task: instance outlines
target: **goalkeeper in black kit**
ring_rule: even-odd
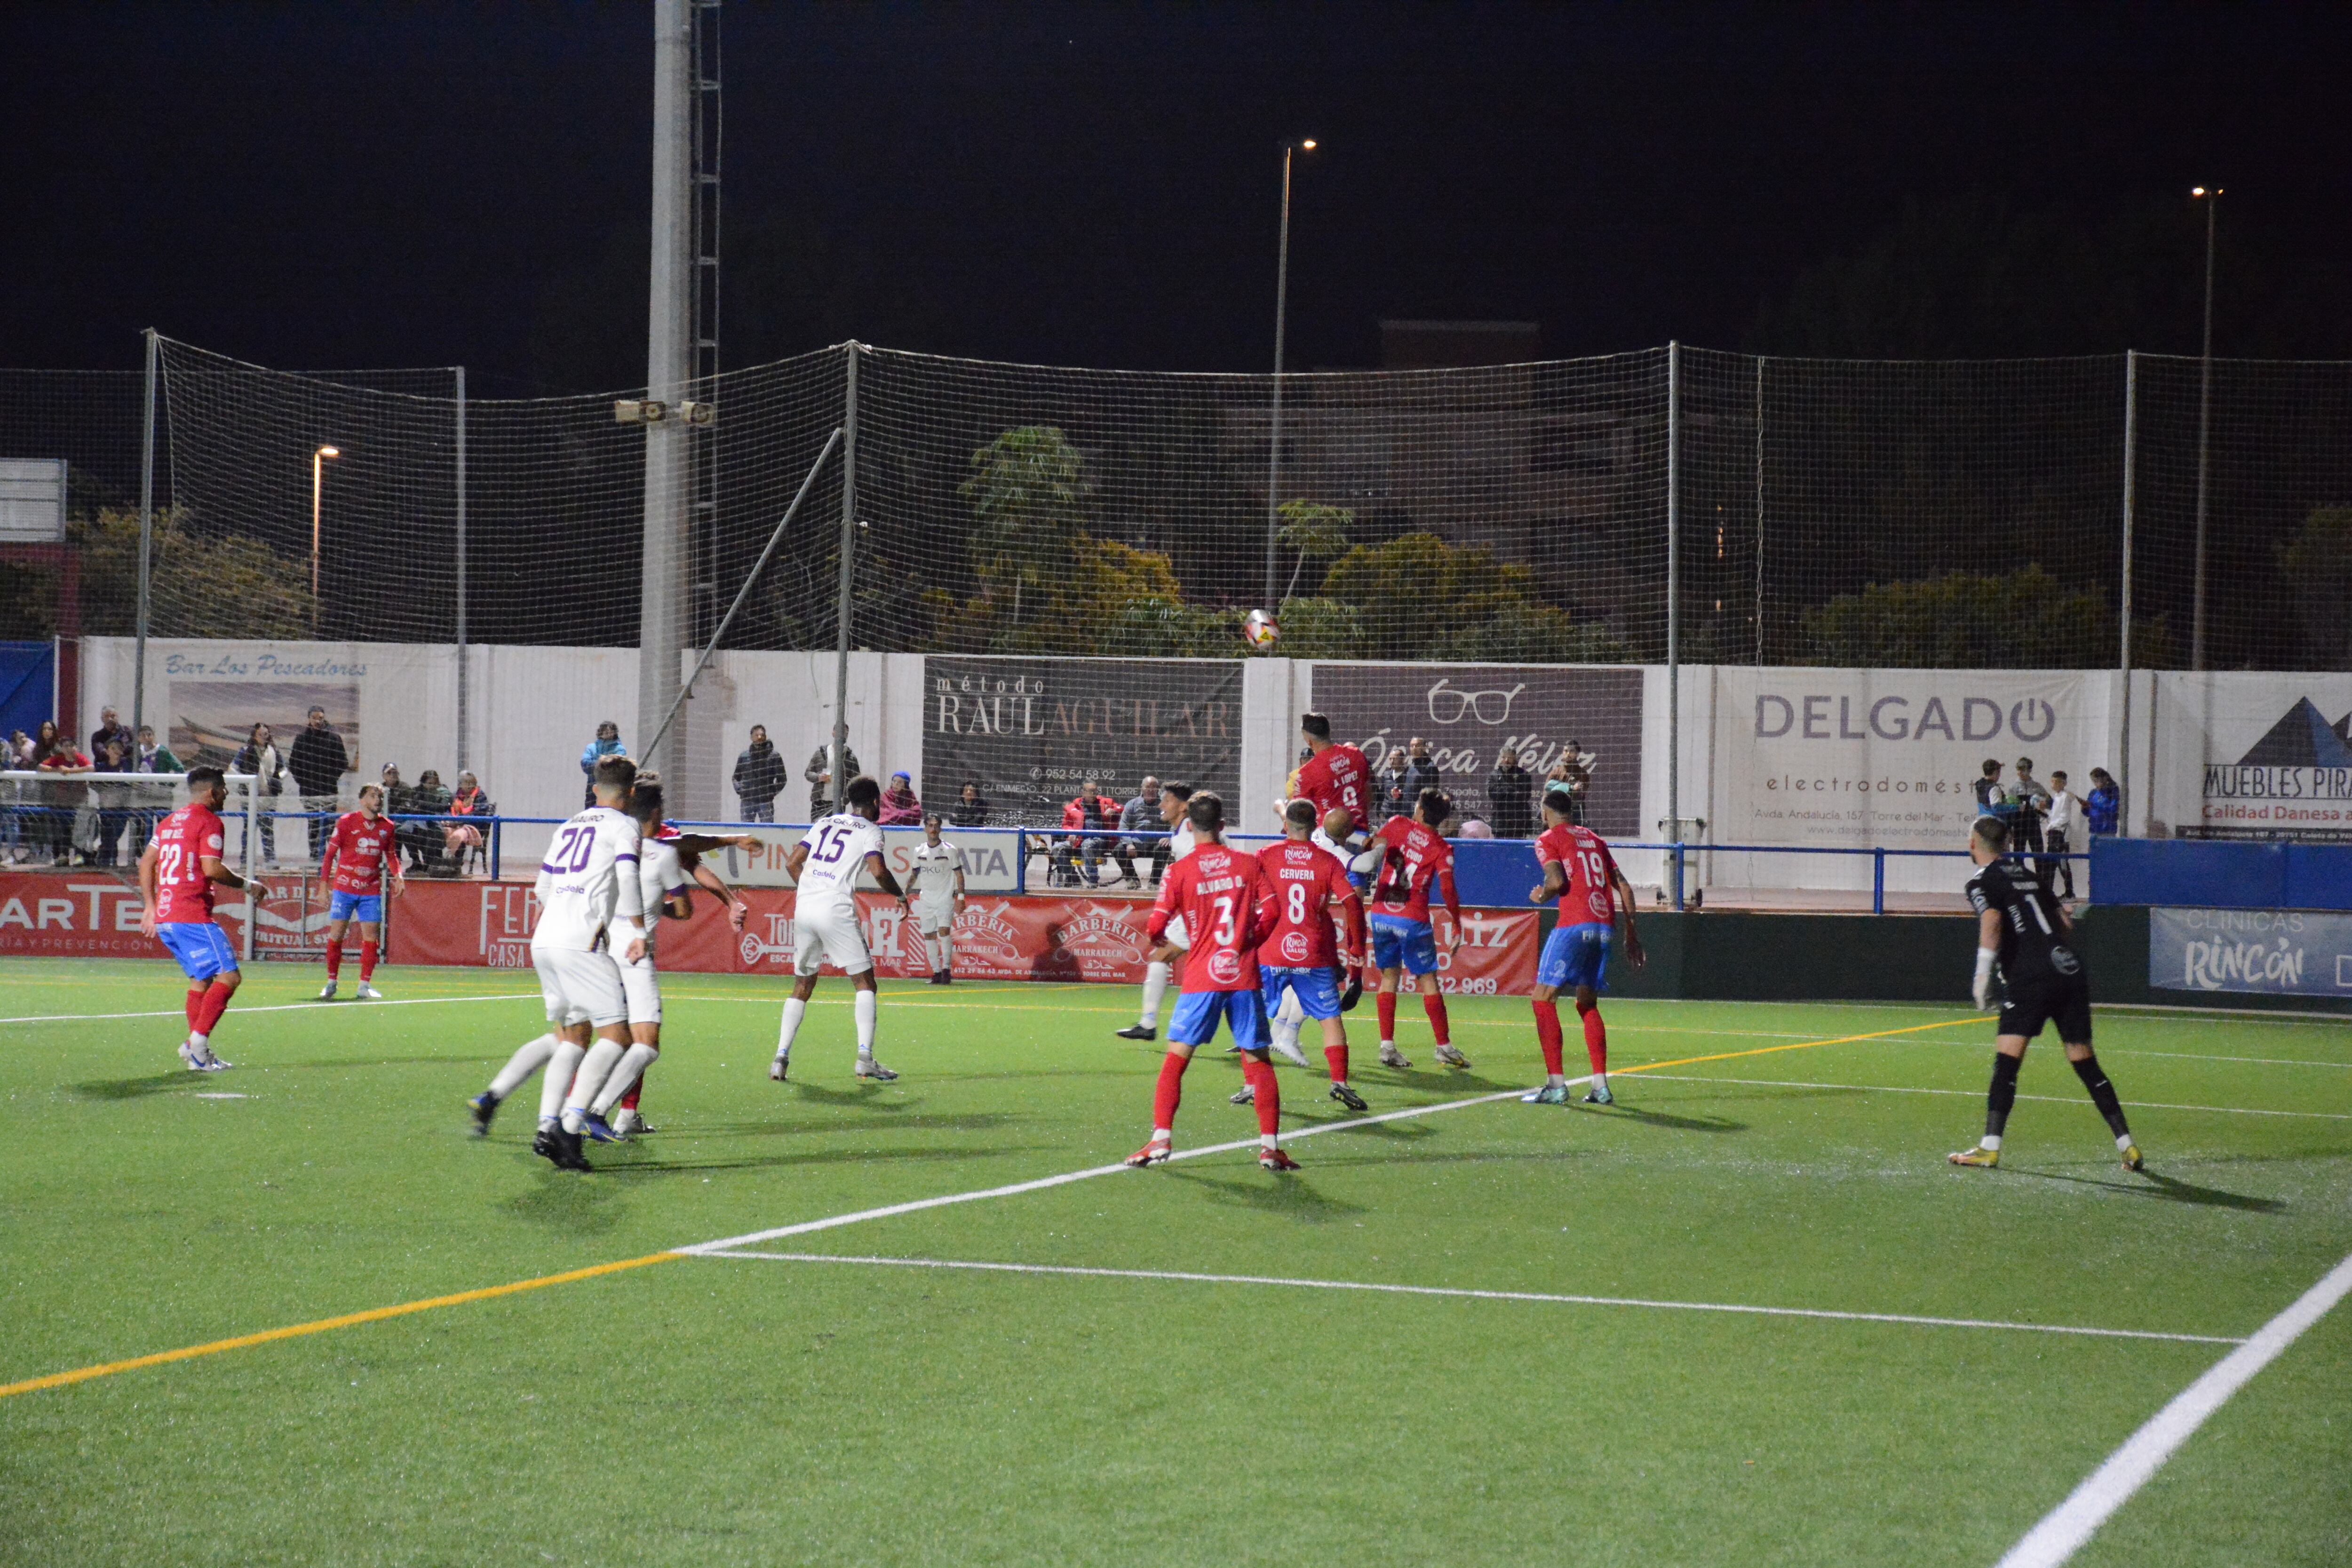
[[[1997,964],[2003,991],[1984,1135],[1978,1147],[1948,1155],[1952,1164],[1988,1169],[1998,1165],[2007,1120],[2016,1098],[2018,1075],[2028,1043],[2053,1022],[2067,1057],[2111,1131],[2126,1171],[2142,1170],[2143,1155],[2133,1141],[2118,1097],[2094,1054],[2087,975],[2081,959],[2067,943],[2073,930],[2065,913],[2030,867],[2002,858],[2009,845],[2009,827],[1998,817],[1985,816],[1974,823],[1968,847],[1978,868],[1966,889],[1979,918],[1979,944],[1972,996],[1979,1009],[1991,1009]]]

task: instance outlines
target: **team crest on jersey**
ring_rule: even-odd
[[[1218,950],[1209,955],[1207,970],[1211,979],[1221,984],[1239,980],[1241,973],[1241,961],[1239,955],[1229,951]]]
[[[1311,943],[1303,932],[1293,931],[1285,933],[1280,945],[1281,954],[1290,966],[1305,966],[1311,957]]]
[[[2064,945],[2053,945],[2050,951],[2050,958],[2053,967],[2061,974],[2071,975],[2079,972],[2081,968],[2080,960]]]

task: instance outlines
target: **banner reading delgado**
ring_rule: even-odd
[[[1953,848],[1977,813],[1973,786],[1986,759],[2000,761],[2005,783],[2021,755],[2033,759],[2037,779],[2062,769],[2077,795],[2084,793],[2090,766],[2112,765],[2102,714],[2091,700],[2086,672],[1865,670],[1719,667],[1715,744],[1717,842]]]
[[[991,806],[991,824],[1060,825],[1064,806],[1090,777],[1116,801],[1129,798],[1144,774],[1189,782],[1236,801],[1240,765],[1242,665],[1235,661],[926,657],[922,798],[935,810],[950,810],[964,780],[975,780]]]

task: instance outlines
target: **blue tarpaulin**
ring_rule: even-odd
[[[56,644],[45,641],[0,641],[0,740],[18,728],[33,735],[42,721],[56,717]]]

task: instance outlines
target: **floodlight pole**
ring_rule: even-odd
[[[1755,664],[1760,668],[1765,662],[1765,356],[1758,356],[1756,363],[1755,389],[1755,468],[1754,497],[1756,543],[1755,584]]]
[[[1679,497],[1680,432],[1679,411],[1679,342],[1670,341],[1667,360],[1666,489],[1668,735],[1667,785],[1669,813],[1671,901],[1676,911],[1684,908],[1683,826],[1679,810]]]
[[[140,556],[138,567],[133,689],[133,735],[143,724],[144,664],[150,610],[156,407],[159,360],[159,338],[152,327],[145,331],[145,394],[143,416],[141,500]]]
[[[1299,147],[1313,148],[1313,141],[1298,143],[1286,142],[1283,149],[1282,195],[1278,250],[1276,317],[1270,429],[1268,492],[1263,607],[1270,614],[1279,613],[1276,596],[1278,518],[1282,431],[1282,406],[1286,326],[1286,289],[1293,154]]]
[[[691,395],[694,364],[692,167],[696,97],[691,14],[688,0],[655,0],[656,47],[646,398],[675,407]],[[677,688],[684,646],[692,437],[684,418],[672,416],[646,425],[637,721],[638,765],[671,773],[668,760],[683,752],[679,736],[668,736],[661,751],[646,743]],[[674,781],[671,799],[684,799]]]
[[[2123,451],[2119,659],[2123,689],[2121,703],[2121,746],[2117,788],[2117,830],[2122,837],[2130,837],[2129,821],[2132,743],[2131,728],[2133,657],[2132,653],[2133,582],[2136,504],[2137,400],[2137,352],[2126,351]]]
[[[457,649],[457,711],[456,763],[460,773],[466,770],[467,762],[468,637],[467,617],[467,397],[465,366],[455,366],[455,544],[456,590],[455,627]]]
[[[2221,189],[2198,187],[2191,195],[2205,203],[2206,228],[2197,481],[2195,507],[2191,669],[2206,668],[2207,634],[2207,576],[2210,402],[2216,223]]]
[[[856,466],[858,361],[863,346],[853,341],[846,344],[845,406],[842,428],[843,468],[836,609],[836,685],[830,771],[834,810],[837,814],[845,808],[845,759],[848,753],[846,714],[856,540]]]

